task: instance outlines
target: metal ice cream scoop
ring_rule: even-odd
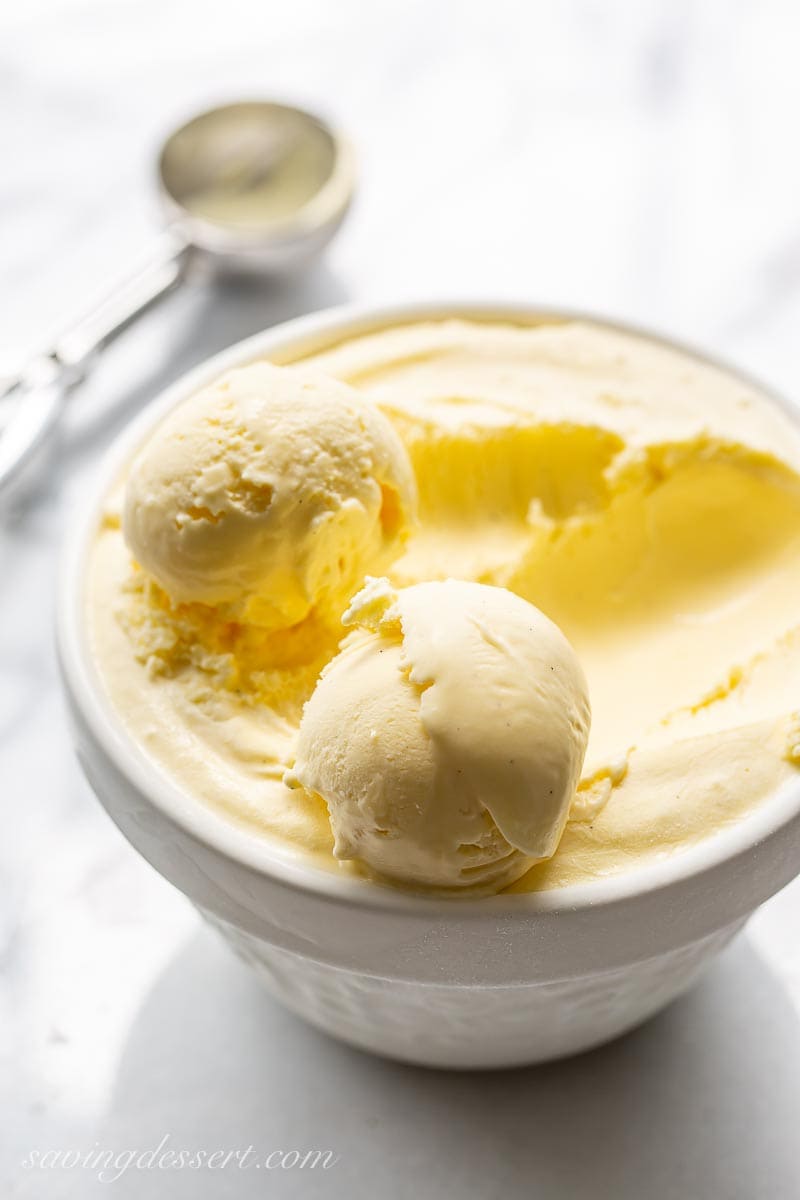
[[[95,355],[141,314],[183,281],[189,264],[200,256],[226,268],[283,275],[303,265],[326,245],[340,225],[351,200],[354,183],[353,155],[347,142],[322,120],[302,110],[271,102],[258,101],[231,104],[202,113],[168,136],[158,158],[158,185],[166,227],[156,241],[148,263],[14,375],[0,381],[0,502],[7,498],[35,468],[35,461],[60,417],[70,390],[84,378]]]

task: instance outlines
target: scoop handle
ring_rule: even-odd
[[[171,229],[167,229],[155,241],[145,264],[116,286],[113,291],[57,338],[50,354],[68,375],[70,387],[82,378],[95,354],[112,341],[138,317],[173,289],[183,278],[188,258],[188,243]]]
[[[95,355],[113,340],[139,316],[171,291],[183,279],[189,256],[188,243],[172,230],[166,230],[156,241],[147,262],[116,287],[114,291],[56,338],[51,348],[40,353],[22,371],[0,384],[0,409],[5,403],[15,410],[0,438],[0,504],[13,493],[22,479],[28,479],[35,458],[58,421],[70,390],[84,378]]]

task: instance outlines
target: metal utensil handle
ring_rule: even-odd
[[[56,339],[51,349],[40,353],[16,377],[6,381],[0,399],[14,405],[14,414],[0,436],[0,501],[11,492],[57,422],[71,388],[84,377],[91,359],[139,316],[172,290],[183,278],[189,255],[188,244],[169,229],[156,242],[148,262],[117,287],[112,293]]]
[[[182,279],[188,257],[188,244],[171,230],[166,230],[156,241],[145,265],[133,274],[55,341],[51,354],[56,363],[67,371],[71,382],[77,381],[85,372],[88,363],[96,352],[108,344],[140,315],[162,298]]]

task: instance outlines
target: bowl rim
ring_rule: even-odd
[[[492,919],[603,909],[682,884],[725,867],[775,838],[800,814],[800,778],[787,781],[774,795],[749,813],[693,845],[627,871],[553,889],[478,897],[414,892],[308,863],[304,854],[243,826],[186,792],[139,746],[112,705],[90,652],[85,614],[85,566],[111,486],[144,437],[173,406],[226,370],[272,355],[279,361],[300,361],[308,354],[366,332],[424,320],[466,319],[529,325],[579,321],[639,337],[683,353],[704,364],[717,367],[754,388],[800,423],[800,408],[751,375],[689,343],[629,322],[582,310],[514,301],[437,300],[380,305],[349,303],[281,323],[242,340],[195,366],[162,391],[121,431],[103,457],[92,482],[79,499],[62,551],[56,601],[56,647],[63,685],[90,734],[122,777],[173,826],[231,863],[293,891],[348,906],[424,916]]]

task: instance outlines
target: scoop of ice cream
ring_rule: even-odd
[[[123,523],[125,537],[136,560],[175,601],[220,606],[224,617],[270,628],[284,628],[301,621],[313,607],[336,620],[367,571],[379,570],[397,554],[415,509],[415,482],[406,451],[386,417],[357,391],[321,375],[259,362],[228,373],[184,402],[157,428],[132,465],[126,489]]]
[[[586,752],[590,721],[587,685],[576,654],[560,630],[535,607],[505,589],[452,580],[418,584],[395,592],[386,580],[371,579],[353,600],[342,621],[355,629],[323,672],[302,716],[294,766],[285,779],[321,796],[327,804],[338,858],[359,860],[379,874],[410,885],[453,888],[475,885],[496,890],[522,875],[532,863],[552,856],[561,838]]]

